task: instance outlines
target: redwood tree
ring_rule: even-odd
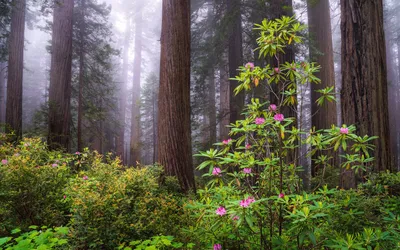
[[[237,71],[238,67],[243,65],[243,58],[242,35],[242,29],[241,6],[241,0],[226,0],[227,6],[227,14],[230,20],[229,30],[230,30],[228,45],[228,51],[229,73],[229,78],[235,78],[238,73]],[[241,118],[241,112],[243,111],[244,107],[245,96],[244,91],[234,96],[234,90],[238,85],[238,81],[234,80],[230,80],[230,122],[234,123]]]
[[[195,188],[191,151],[190,106],[190,1],[186,0],[163,0],[162,28],[161,41],[160,77],[158,125],[158,162],[164,166],[167,175],[177,176],[182,190],[186,192]]]
[[[25,22],[25,18],[26,0],[13,0],[12,2],[11,21],[9,42],[8,61],[7,99],[6,108],[6,127],[8,132],[14,132],[16,136],[12,139],[17,139],[22,137],[22,93],[23,71],[24,38]]]
[[[135,14],[135,52],[133,74],[132,102],[131,117],[131,130],[130,153],[130,159],[131,165],[136,166],[136,162],[140,162],[140,109],[139,104],[140,94],[141,84],[140,86],[141,75],[142,53],[142,5],[138,4],[137,10]]]
[[[336,103],[334,102],[325,101],[322,106],[318,106],[316,102],[321,95],[315,91],[335,86],[335,79],[333,55],[332,35],[329,0],[308,0],[307,6],[308,12],[308,19],[310,39],[310,60],[318,63],[321,67],[321,71],[315,74],[315,75],[322,80],[320,84],[311,84],[311,102],[312,126],[317,130],[330,128],[331,125],[337,125],[337,114]],[[315,167],[313,163],[312,166],[311,173],[314,175]],[[337,156],[331,163],[335,165]],[[317,154],[313,158],[317,158]]]
[[[374,171],[380,171],[392,168],[392,160],[390,144],[388,109],[388,102],[385,41],[384,33],[383,12],[383,5],[382,0],[341,0],[341,16],[342,54],[342,89],[341,93],[342,117],[344,124],[356,124],[359,135],[379,136],[379,139],[373,141],[375,148],[372,153],[375,158],[375,162],[373,168]],[[342,176],[341,185],[346,188],[355,187],[356,183],[354,178],[354,174],[351,170],[347,170]]]
[[[122,65],[122,76],[119,94],[119,117],[120,127],[118,128],[118,132],[116,140],[116,153],[120,158],[124,164],[127,164],[124,153],[124,148],[125,128],[126,106],[127,93],[126,95],[127,88],[128,74],[129,58],[128,54],[129,54],[130,39],[131,33],[131,20],[127,13],[126,17],[127,19],[127,25],[125,33],[124,41],[124,45],[122,55],[123,62]]]
[[[69,149],[70,133],[70,107],[71,85],[72,44],[72,18],[73,14],[74,0],[61,0],[55,4],[53,17],[52,36],[52,44],[49,96],[49,119],[48,144],[51,149]]]

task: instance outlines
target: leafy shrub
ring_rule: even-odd
[[[37,226],[30,226],[31,231],[23,233],[18,236],[14,236],[22,232],[19,228],[12,231],[13,236],[1,238],[0,239],[0,250],[29,250],[36,249],[40,250],[53,249],[68,249],[68,241],[66,237],[68,233],[68,227],[57,227],[53,229],[51,228],[41,227],[39,231]]]
[[[175,233],[177,236],[179,224],[183,223],[181,209],[181,197],[165,192],[163,187],[159,187],[158,180],[162,172],[159,167],[151,167],[123,169],[118,160],[105,163],[101,155],[96,155],[89,170],[80,173],[72,179],[66,193],[67,197],[66,201],[71,205],[71,230],[74,247],[78,249],[96,249],[103,248],[112,249],[118,246],[123,242],[128,242],[134,240],[147,239],[154,235]]]
[[[73,160],[73,156],[63,154],[60,152],[52,152],[48,151],[46,145],[38,139],[24,139],[20,144],[15,147],[8,144],[3,144],[0,148],[0,159],[2,162],[0,165],[0,235],[14,228],[18,227],[25,229],[30,225],[41,225],[56,226],[65,225],[68,220],[68,208],[63,201],[64,190],[67,185],[70,174],[68,164]]]
[[[301,169],[297,164],[299,157],[299,144],[304,143],[311,149],[308,154],[324,174],[326,168],[332,168],[331,160],[341,147],[343,153],[340,167],[346,172],[353,172],[361,181],[366,172],[370,172],[373,158],[369,155],[374,146],[369,143],[377,137],[359,136],[355,134],[356,129],[353,125],[338,127],[332,125],[331,129],[312,130],[309,134],[297,127],[296,117],[285,117],[284,110],[295,109],[298,84],[319,83],[319,79],[313,75],[320,69],[314,63],[302,62],[288,62],[279,64],[279,53],[284,53],[284,48],[294,42],[300,42],[299,32],[304,28],[292,18],[283,17],[274,21],[265,21],[256,27],[262,34],[257,41],[261,55],[274,57],[279,65],[273,68],[269,65],[263,68],[256,67],[251,63],[239,68],[240,74],[235,78],[241,83],[234,91],[249,90],[264,81],[280,102],[275,104],[261,103],[259,99],[252,99],[244,113],[244,118],[231,125],[230,138],[214,145],[218,147],[197,154],[206,160],[198,166],[199,170],[208,170],[204,177],[210,180],[205,188],[199,191],[199,199],[187,203],[187,207],[197,225],[187,227],[186,234],[202,249],[317,249],[330,248],[353,249],[390,249],[396,247],[400,239],[398,232],[398,214],[388,212],[380,206],[380,196],[366,196],[362,190],[352,191],[329,189],[326,185],[313,193],[301,193],[302,184],[299,177]],[[333,88],[319,89],[320,97],[317,102],[320,106],[325,101],[334,101]],[[307,139],[301,140],[301,134],[307,134]],[[274,92],[273,83],[280,91]],[[321,180],[325,179],[322,173]]]
[[[174,249],[192,249],[194,245],[194,244],[189,243],[184,247],[183,243],[176,242],[173,236],[164,236],[160,235],[162,236],[155,236],[148,240],[141,241],[143,240],[131,241],[128,245],[130,246],[125,246],[125,244],[119,245],[118,249],[128,250],[132,250],[133,248],[132,247],[137,250],[153,250]]]

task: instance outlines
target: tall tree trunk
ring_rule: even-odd
[[[79,28],[80,34],[80,40],[79,63],[79,68],[78,97],[78,106],[77,129],[77,147],[78,151],[82,151],[82,130],[83,108],[83,93],[85,73],[84,66],[85,68],[85,53],[84,49],[85,45],[84,43],[85,35],[85,0],[81,0],[81,8]]]
[[[128,24],[126,28],[124,41],[123,56],[123,62],[122,77],[120,89],[119,102],[120,100],[119,107],[119,117],[120,127],[118,130],[116,146],[116,152],[117,156],[121,159],[124,164],[128,164],[124,156],[125,126],[126,108],[126,104],[127,94],[126,96],[128,78],[129,56],[130,39],[131,33],[130,17],[127,14],[127,22]]]
[[[55,6],[54,11],[52,33],[52,46],[50,78],[49,97],[49,127],[48,144],[51,149],[64,149],[69,150],[70,132],[70,106],[71,84],[72,47],[72,21],[74,1],[72,0],[60,0]]]
[[[131,165],[136,166],[136,163],[140,161],[140,109],[139,105],[140,97],[140,88],[141,90],[140,81],[141,77],[142,45],[142,11],[139,7],[136,13],[135,20],[135,48],[134,67],[133,71],[134,75],[133,81],[132,96],[131,135],[130,147],[131,161]]]
[[[333,50],[330,11],[329,0],[308,0],[307,4],[309,29],[311,43],[310,50],[310,57],[311,61],[316,62],[321,66],[321,71],[315,74],[315,75],[322,80],[320,84],[311,84],[311,104],[312,126],[316,128],[316,130],[325,129],[337,124],[337,116],[336,103],[327,101],[321,106],[317,105],[316,101],[320,96],[322,94],[315,92],[321,89],[335,86],[335,78],[333,56]],[[333,165],[338,162],[336,154],[330,163]],[[312,161],[312,167],[311,172],[314,176],[315,166]],[[315,155],[314,158],[318,156],[319,155]]]
[[[229,78],[234,78],[238,73],[237,69],[243,65],[243,58],[242,35],[242,29],[241,6],[241,0],[227,0],[227,10],[226,14],[229,16],[230,22],[230,29],[228,49],[229,74]],[[234,90],[238,85],[238,81],[230,80],[230,122],[233,123],[242,118],[241,113],[243,111],[245,99],[245,94],[243,91],[236,95],[235,97]]]
[[[396,105],[396,110],[400,110],[400,100],[399,102],[400,94],[400,34],[398,34],[397,51],[398,69],[398,73],[397,92],[397,97],[395,105]],[[396,141],[397,146],[398,148],[398,152],[397,150],[396,154],[398,161],[397,171],[400,171],[400,129],[398,126],[396,132],[396,133],[394,137],[393,137]],[[399,125],[400,123],[400,119],[397,114],[396,120],[397,119]],[[398,19],[400,22],[400,18],[398,15]]]
[[[153,153],[152,162],[153,164],[156,163],[157,155],[157,100],[158,96],[156,95],[156,91],[157,85],[156,87],[156,82],[154,82],[153,92],[152,109],[152,120],[153,138],[152,142],[153,144]]]
[[[6,70],[6,63],[2,62],[0,62],[0,123],[2,126],[5,122],[6,112]],[[1,127],[1,131],[3,131],[2,129]]]
[[[375,135],[380,137],[374,141],[375,149],[371,152],[375,159],[373,170],[378,171],[386,170],[392,168],[392,156],[390,146],[389,124],[388,111],[388,101],[386,65],[386,57],[384,31],[383,20],[383,7],[382,0],[341,0],[341,7],[342,61],[342,89],[341,93],[342,117],[344,124],[356,124],[359,135]],[[348,170],[340,176],[342,176],[341,186],[345,188],[353,188],[357,185],[352,170]]]
[[[183,191],[195,190],[194,176],[192,163],[191,140],[190,115],[190,1],[186,0],[163,0],[162,28],[161,43],[160,77],[158,125],[158,160],[165,168],[167,175],[177,176],[181,187]]]
[[[22,94],[23,72],[24,37],[25,23],[25,14],[26,4],[25,0],[13,0],[12,3],[11,20],[11,24],[9,42],[9,48],[8,69],[7,92],[6,115],[6,128],[8,132],[14,132],[15,134],[12,140],[19,140],[22,136]]]
[[[229,128],[227,127],[230,123],[230,96],[231,90],[230,92],[229,74],[226,56],[224,56],[220,65],[219,68],[220,78],[219,76],[220,83],[219,81],[220,93],[220,113],[219,111],[220,122],[219,131],[220,141],[224,140],[228,138],[229,130]]]
[[[216,114],[215,87],[215,73],[214,69],[211,69],[208,78],[209,83],[208,100],[208,106],[209,106],[208,110],[209,130],[209,146],[212,146],[216,141],[216,131],[217,127],[216,122]]]
[[[398,114],[397,104],[396,103],[398,99],[398,93],[399,91],[397,81],[396,69],[396,65],[394,55],[395,54],[393,49],[394,45],[390,42],[394,39],[394,32],[385,32],[386,52],[387,78],[388,76],[388,103],[390,124],[391,146],[393,161],[393,165],[396,170],[398,166],[398,160],[397,155],[398,157],[397,131],[400,125],[399,123]],[[389,31],[388,30],[389,23],[385,22],[385,31]]]

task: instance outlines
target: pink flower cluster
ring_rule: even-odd
[[[214,244],[213,249],[214,250],[222,250],[222,248],[221,244]]]
[[[222,171],[221,170],[221,169],[217,167],[213,169],[212,174],[212,175],[216,176],[220,176]]]
[[[254,68],[254,63],[250,62],[248,62],[245,66],[246,68],[250,68],[252,71]]]
[[[221,142],[225,145],[228,145],[232,140],[233,139],[226,139],[228,140],[223,140],[223,142]]]
[[[252,169],[250,168],[244,168],[243,171],[245,174],[250,174],[252,171]]]
[[[277,114],[274,116],[274,120],[277,121],[279,121],[280,122],[284,120],[284,115],[282,114]]]
[[[348,134],[349,132],[348,128],[344,127],[341,127],[340,129],[340,133],[343,134]]]
[[[251,149],[251,145],[247,143],[245,146],[246,149]]]
[[[219,206],[221,207],[217,208],[216,213],[217,215],[222,216],[226,214],[226,210],[223,206]]]
[[[261,117],[257,117],[255,120],[255,124],[258,125],[262,125],[265,121],[265,119]]]
[[[248,197],[247,199],[243,200],[240,201],[239,205],[244,208],[247,208],[251,203],[255,202],[255,199],[252,197]]]
[[[282,193],[281,192],[278,196],[278,198],[284,198],[285,195]]]
[[[88,176],[83,176],[83,180],[88,180]]]
[[[4,165],[8,164],[8,160],[4,159],[0,162]]]
[[[269,110],[272,111],[276,111],[277,110],[277,106],[275,104],[271,104],[269,107]]]

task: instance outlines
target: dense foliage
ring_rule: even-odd
[[[164,181],[165,185],[159,185],[162,172],[160,167],[146,167],[135,169],[125,169],[118,160],[114,160],[88,151],[76,153],[72,155],[54,151],[48,151],[45,144],[38,139],[26,139],[14,147],[9,144],[3,144],[0,148],[0,157],[2,161],[0,168],[0,235],[6,235],[14,229],[19,228],[25,232],[31,225],[52,227],[64,225],[69,227],[69,244],[75,249],[98,249],[102,247],[112,249],[125,242],[150,238],[154,235],[162,234],[167,235],[179,235],[179,229],[182,225],[182,197],[177,194],[178,189],[175,182],[169,178]]]
[[[234,91],[250,90],[258,86],[266,87],[279,98],[277,103],[261,103],[259,99],[254,98],[244,111],[244,118],[231,125],[231,138],[227,138],[210,149],[196,155],[205,160],[198,167],[204,174],[197,195],[183,196],[175,179],[165,176],[160,166],[140,166],[128,169],[110,155],[104,156],[88,150],[71,154],[48,150],[46,144],[39,139],[25,139],[16,145],[6,143],[8,136],[1,134],[0,159],[0,236],[0,249],[215,249],[396,249],[400,247],[400,173],[370,174],[374,158],[369,155],[374,148],[370,141],[378,138],[357,135],[354,125],[345,125],[307,132],[300,130],[294,117],[285,117],[283,110],[296,104],[296,97],[299,86],[308,82],[317,84],[319,80],[314,74],[320,68],[312,62],[286,62],[277,66],[255,67],[252,62],[239,69],[239,87]],[[284,17],[273,22],[265,21],[257,27],[261,35],[258,41],[260,55],[278,57],[288,44],[302,42],[298,32],[304,28],[292,18]],[[304,188],[308,177],[299,164],[299,158],[307,156],[298,155],[300,144],[308,145],[310,149],[306,154],[314,160],[320,173],[312,184],[312,192]],[[358,189],[346,190],[337,188],[333,177],[347,172],[353,172],[359,182]],[[335,101],[333,88],[319,90],[320,97],[317,102]],[[342,164],[332,165],[330,160],[340,151]],[[143,97],[146,110],[153,110],[152,102]],[[153,91],[149,90],[147,96],[154,95]]]

